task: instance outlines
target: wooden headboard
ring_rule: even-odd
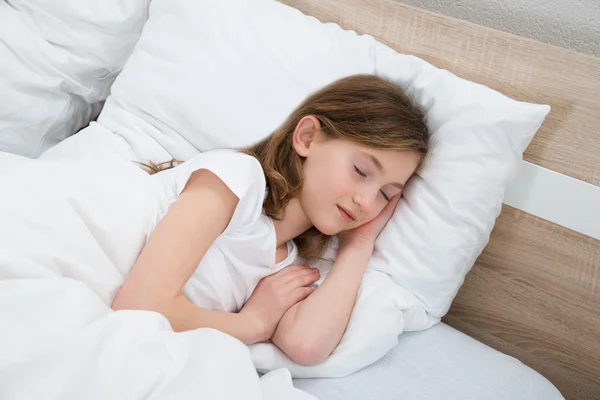
[[[600,240],[573,231],[514,208],[504,206],[488,245],[468,276],[444,322],[532,367],[554,383],[567,399],[600,400]],[[600,59],[414,8],[391,0],[279,0],[325,22],[334,22],[346,29],[369,34],[399,52],[414,55],[464,78],[489,86],[515,99],[551,105],[551,112],[525,153],[526,161],[600,187]]]

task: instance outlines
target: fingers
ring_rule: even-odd
[[[392,217],[402,196],[400,194],[396,196],[396,199],[392,199],[391,203],[393,204],[389,207],[391,207],[390,218]]]
[[[295,289],[290,293],[290,297],[293,302],[293,304],[295,304],[307,298],[315,289],[311,287],[299,287]]]
[[[390,199],[390,200],[384,209],[385,210],[393,213],[393,211],[396,207],[400,200],[401,196],[402,195],[397,195]]]
[[[281,283],[286,285],[290,282],[299,277],[310,276],[315,275],[313,274],[319,275],[319,270],[315,268],[305,268],[307,269],[302,269],[294,271],[291,272],[280,278]]]
[[[314,268],[308,271],[301,271],[296,273],[289,278],[291,279],[284,284],[289,288],[290,292],[295,288],[303,286],[308,286],[314,283],[320,279],[320,274],[318,269]]]
[[[380,217],[386,222],[391,218],[398,204],[401,197],[402,196],[398,195],[392,198],[380,213]]]
[[[306,271],[310,269],[310,266],[306,265],[293,265],[284,268],[271,276],[275,277],[277,279],[281,279],[286,276],[290,274],[296,273],[300,271]]]

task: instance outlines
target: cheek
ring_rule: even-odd
[[[306,216],[310,221],[318,230],[327,235],[335,235],[341,230],[340,222],[335,217],[336,208],[333,206],[334,202],[324,197],[323,194],[308,191],[304,191],[301,193],[300,200],[301,206]]]
[[[369,216],[368,217],[369,221],[370,221],[376,218],[381,212],[384,208],[387,203],[387,202],[382,201],[378,201],[378,203],[376,207],[373,207],[373,209]]]
[[[337,199],[344,197],[352,196],[354,187],[356,183],[353,176],[354,171],[349,172],[344,168],[340,168],[339,166],[336,168],[330,168],[324,178],[327,189],[332,198]]]
[[[344,192],[344,183],[342,179],[328,179],[323,182],[323,192],[329,201],[336,201],[343,196]]]
[[[318,169],[307,171],[305,184],[308,191],[314,196],[322,201],[334,201],[343,196],[346,195],[352,184],[351,176],[338,165],[332,163],[328,163],[324,165],[320,165]]]
[[[385,205],[388,205],[386,201],[382,199],[377,199],[375,205],[368,210],[368,212],[364,214],[364,218],[359,225],[363,225],[373,220],[378,217],[378,216],[385,207]]]

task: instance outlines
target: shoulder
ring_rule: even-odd
[[[236,195],[240,199],[244,197],[250,192],[256,191],[264,193],[266,183],[266,179],[260,162],[254,157],[236,150],[226,149],[210,151],[202,154],[203,159],[200,163],[224,181],[224,182]]]
[[[263,170],[259,161],[254,157],[249,155],[235,150],[225,149],[219,149],[201,153],[174,168],[172,171],[167,171],[160,178],[173,184],[174,195],[179,195],[188,184],[192,181],[196,184],[204,180],[197,181],[199,176],[206,175],[206,171],[209,171],[218,178],[240,199],[246,196],[249,192],[256,191],[264,191],[266,181]]]
[[[182,195],[188,199],[183,201],[195,206],[205,207],[219,203],[221,207],[229,213],[233,210],[234,214],[228,231],[239,231],[253,225],[258,220],[262,212],[266,186],[266,179],[260,162],[254,157],[238,151],[229,149],[207,151],[199,154],[172,169],[166,170],[152,176],[164,199],[164,207],[166,211]]]
[[[202,159],[212,159],[226,162],[228,161],[243,164],[247,166],[253,165],[260,167],[260,162],[254,157],[241,151],[233,149],[216,149],[200,153],[191,159],[189,160],[191,161],[197,158]]]
[[[237,150],[229,149],[218,149],[201,153],[191,159],[183,164],[193,164],[217,166],[225,170],[231,170],[243,175],[247,175],[252,174],[259,175],[264,177],[264,173],[261,165],[257,158]]]
[[[239,232],[247,229],[255,224],[262,213],[262,206],[264,199],[266,184],[265,176],[260,162],[253,156],[233,150],[214,150],[200,155],[190,160],[192,173],[188,180],[189,190],[203,191],[210,188],[213,195],[223,199],[229,209],[233,201],[235,212],[228,230],[230,232],[234,231]],[[181,180],[185,180],[185,173]]]

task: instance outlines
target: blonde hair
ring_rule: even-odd
[[[268,194],[263,204],[264,213],[271,218],[277,220],[282,217],[282,212],[291,199],[298,196],[303,182],[303,160],[295,151],[292,144],[292,137],[298,123],[304,116],[311,115],[317,118],[326,137],[333,139],[345,139],[366,147],[394,151],[406,151],[418,153],[421,157],[421,165],[427,156],[429,149],[429,136],[424,114],[399,86],[383,78],[372,75],[353,75],[336,81],[311,94],[291,113],[282,125],[269,136],[254,145],[240,151],[258,159],[265,173],[268,189]],[[300,256],[309,259],[320,256],[327,248],[330,238],[313,227],[296,238]],[[150,169],[150,173],[173,167],[173,160],[162,168]]]

